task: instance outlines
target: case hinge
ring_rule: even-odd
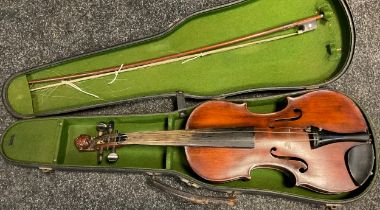
[[[320,88],[320,85],[312,85],[305,88],[307,90],[315,90]]]
[[[44,166],[41,166],[37,168],[43,173],[51,173],[53,170],[53,168]]]
[[[146,172],[146,174],[152,177],[157,176],[163,175],[161,173],[155,172]]]

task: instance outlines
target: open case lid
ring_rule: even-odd
[[[244,92],[264,90],[287,89],[299,90],[316,88],[339,77],[345,71],[351,60],[354,44],[354,29],[350,14],[343,0],[286,0],[282,1],[270,0],[261,1],[247,0],[194,15],[176,23],[163,33],[135,42],[36,68],[14,76],[5,83],[3,94],[5,105],[13,115],[24,118],[62,113],[110,104],[137,98],[161,95],[174,95],[176,91],[183,91],[187,97],[208,98],[223,97]],[[114,73],[95,78],[91,78],[77,82],[61,82],[58,86],[46,87],[57,82],[29,85],[30,81],[46,78],[81,73],[111,67],[115,67],[207,46],[261,31],[312,16],[323,14],[324,18],[317,21],[317,28],[308,32],[297,34],[298,27],[259,38],[252,41],[264,40],[262,43],[207,55],[126,72]]]

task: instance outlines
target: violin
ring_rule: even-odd
[[[277,112],[262,114],[250,112],[245,104],[239,104],[223,101],[210,101],[197,106],[188,117],[185,130],[120,133],[114,130],[114,123],[99,123],[97,127],[98,137],[93,137],[83,134],[75,139],[75,145],[79,151],[98,151],[98,162],[102,162],[104,150],[111,150],[106,159],[111,163],[117,161],[119,157],[116,152],[116,148],[134,144],[147,145],[184,146],[187,160],[193,171],[202,178],[213,183],[221,183],[241,179],[247,180],[251,179],[251,170],[264,167],[282,171],[291,177],[295,185],[322,193],[333,194],[352,191],[363,185],[372,173],[374,162],[374,154],[372,142],[365,120],[361,112],[354,102],[345,96],[336,92],[324,90],[307,93],[297,97],[287,97],[287,107]]]

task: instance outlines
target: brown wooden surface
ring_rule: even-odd
[[[243,127],[252,126],[259,130],[266,130],[271,132],[257,132],[255,138],[255,148],[249,149],[211,148],[189,147],[185,148],[188,161],[194,171],[203,178],[216,182],[230,181],[242,178],[249,179],[251,170],[256,167],[269,167],[293,174],[297,185],[328,193],[337,193],[350,191],[357,188],[351,178],[346,166],[344,157],[347,150],[360,142],[341,142],[328,145],[315,149],[311,148],[308,135],[300,131],[305,128],[312,126],[335,132],[346,133],[365,132],[367,128],[365,120],[356,105],[348,97],[336,92],[323,90],[313,92],[294,98],[288,98],[288,105],[284,109],[274,113],[264,114],[249,113],[245,104],[237,104],[220,101],[213,101],[202,104],[193,111],[187,122],[187,129],[225,127]],[[300,119],[289,121],[275,121],[284,118],[291,118],[296,116]],[[301,116],[293,110],[298,109],[303,112]],[[291,157],[290,160],[279,157]]]
[[[107,134],[93,138],[89,135],[83,134],[77,137],[73,142],[79,151],[94,151],[103,148],[109,148],[116,147],[116,148],[129,145],[140,145],[163,146],[187,146],[208,147],[249,148],[253,148],[254,146],[252,139],[254,135],[254,128],[253,127],[246,129],[205,129],[183,130],[159,131],[155,131],[133,132],[122,134],[119,133]],[[122,139],[117,142],[116,138]]]
[[[246,107],[246,104],[239,104],[229,103],[222,101],[213,101],[205,103],[199,106],[194,110],[189,118],[187,127],[192,129],[196,128],[225,127],[231,128],[231,126],[242,127],[258,127],[263,128],[274,127],[278,128],[282,127],[305,128],[313,126],[334,132],[343,133],[366,132],[367,128],[366,122],[361,112],[354,102],[347,97],[339,93],[326,90],[315,91],[295,98],[287,97],[288,105],[284,109],[277,112],[265,114],[258,114],[249,112]],[[299,120],[289,121],[275,121],[279,119],[298,117],[299,113],[294,112],[294,108],[302,110],[302,115]]]

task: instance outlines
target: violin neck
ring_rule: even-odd
[[[254,128],[249,128],[244,130],[248,132],[241,132],[243,129],[208,129],[186,130],[161,131],[151,132],[137,132],[127,133],[127,141],[119,142],[118,145],[142,145],[165,146],[185,146],[208,147],[218,147],[241,148],[254,148]]]

